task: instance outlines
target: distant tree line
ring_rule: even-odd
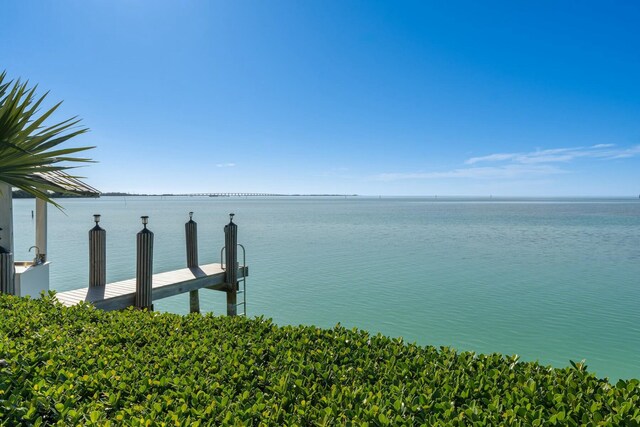
[[[72,198],[101,197],[99,196],[94,196],[78,195],[66,193],[53,192],[49,194],[49,198]],[[13,190],[12,195],[13,199],[23,199],[36,198],[31,194],[26,192],[26,191],[19,189]]]

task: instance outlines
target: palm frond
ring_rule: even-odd
[[[46,179],[46,173],[64,171],[75,167],[74,165],[94,161],[88,158],[74,156],[78,153],[95,147],[82,147],[62,148],[58,147],[70,139],[87,132],[88,129],[79,125],[80,119],[74,117],[48,126],[44,124],[59,107],[61,103],[57,104],[40,114],[40,109],[48,93],[36,98],[36,86],[29,88],[28,82],[15,81],[6,81],[6,70],[0,73],[0,181],[22,190],[36,197],[44,200],[60,208],[50,197],[50,192],[73,194],[78,194],[76,190],[59,185]]]

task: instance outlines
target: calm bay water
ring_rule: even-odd
[[[61,291],[86,286],[88,271],[88,234],[94,213],[102,214],[102,225],[107,231],[107,281],[121,280],[135,276],[135,235],[141,228],[139,215],[150,215],[149,227],[155,234],[154,270],[158,272],[185,267],[184,224],[191,210],[198,225],[200,263],[219,262],[227,214],[235,211],[240,243],[246,247],[250,276],[247,282],[248,315],[270,317],[280,324],[312,324],[329,328],[337,323],[403,338],[407,341],[486,353],[499,352],[560,367],[585,358],[590,370],[602,377],[623,378],[640,377],[640,199],[494,199],[490,200],[427,198],[311,198],[105,197],[98,199],[64,199],[65,214],[50,207],[48,257],[52,261],[51,288]],[[34,258],[27,250],[34,242],[33,200],[15,200],[14,209],[16,259]],[[224,293],[200,291],[201,309],[224,314]],[[188,294],[155,302],[156,309],[180,313],[188,313]]]

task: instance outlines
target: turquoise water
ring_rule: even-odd
[[[313,324],[328,328],[338,323],[392,336],[403,336],[407,341],[485,353],[500,352],[561,367],[585,358],[590,370],[603,378],[640,378],[640,200],[628,199],[493,199],[489,200],[428,198],[308,198],[106,197],[99,199],[64,199],[65,213],[50,209],[48,258],[52,261],[51,288],[65,290],[86,286],[88,274],[88,230],[93,226],[92,213],[102,213],[102,226],[108,231],[107,278],[109,282],[135,276],[135,233],[141,229],[139,215],[150,215],[149,228],[155,232],[155,272],[185,267],[184,224],[192,210],[198,223],[200,262],[218,262],[228,212],[235,212],[240,241],[246,248],[250,273],[247,296],[249,316],[264,315],[281,324]],[[15,245],[17,259],[31,259],[26,249],[33,244],[32,200],[14,201]],[[201,290],[201,309],[224,314],[224,294]],[[182,313],[189,311],[187,294],[156,302],[156,309]]]

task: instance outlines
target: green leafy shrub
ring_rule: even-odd
[[[458,353],[448,348],[423,347],[354,329],[276,326],[270,320],[190,315],[186,316],[137,311],[103,312],[87,305],[65,308],[50,297],[35,301],[0,294],[0,400],[0,425],[172,425],[371,425],[640,425],[640,386],[638,380],[620,381],[614,385],[589,373],[581,363],[560,370],[496,354]]]

